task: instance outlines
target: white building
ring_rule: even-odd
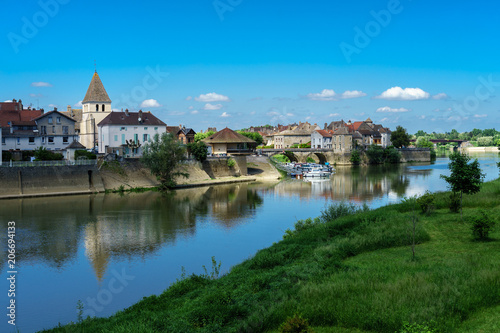
[[[311,148],[320,149],[332,149],[332,131],[324,130],[315,130],[311,135]]]
[[[142,149],[145,142],[152,140],[155,134],[161,135],[167,131],[167,125],[149,112],[130,112],[127,110],[124,112],[111,112],[98,124],[99,144],[99,153],[114,153],[124,157],[142,156]],[[135,145],[140,144],[140,148],[131,148]]]

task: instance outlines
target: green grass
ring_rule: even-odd
[[[412,258],[410,246],[410,216],[414,213],[410,204],[391,205],[370,211],[344,206],[326,209],[320,217],[299,222],[295,231],[288,231],[282,241],[260,251],[252,258],[232,268],[231,272],[217,279],[212,279],[210,275],[192,275],[173,284],[161,295],[149,297],[109,318],[86,319],[81,323],[53,329],[51,332],[275,332],[286,319],[298,313],[309,322],[316,332],[360,333],[365,332],[399,332],[405,323],[428,325],[437,332],[498,332],[500,325],[500,232],[498,227],[490,234],[491,240],[484,242],[474,241],[468,219],[483,209],[496,219],[500,214],[500,179],[483,185],[480,193],[464,197],[464,222],[447,208],[448,193],[436,193],[435,211],[429,216],[420,214],[415,206],[419,220],[416,230],[416,258]]]

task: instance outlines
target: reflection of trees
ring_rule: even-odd
[[[178,237],[190,237],[195,233],[197,221],[202,217],[211,214],[227,228],[235,227],[235,222],[253,213],[262,203],[262,199],[255,190],[249,190],[247,184],[232,186],[209,187],[181,190],[164,195],[156,192],[130,193],[121,196],[116,194],[28,199],[10,200],[8,205],[0,206],[0,219],[16,221],[18,248],[17,259],[22,262],[35,261],[42,261],[52,266],[60,268],[75,258],[80,244],[85,248],[85,253],[94,268],[97,278],[101,280],[112,257],[144,257],[156,251],[166,243],[174,243]],[[1,258],[0,265],[4,266],[5,258]],[[7,237],[2,235],[3,241]]]

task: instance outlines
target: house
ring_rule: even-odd
[[[99,153],[114,153],[121,156],[129,157],[142,155],[142,148],[144,143],[150,140],[157,134],[161,135],[167,131],[167,125],[149,112],[144,112],[141,110],[138,112],[129,112],[128,109],[123,112],[110,112],[98,125],[99,149]]]
[[[79,139],[74,129],[76,121],[55,110],[43,114],[31,120],[13,120],[9,121],[9,127],[4,129],[2,143],[2,150],[33,150],[39,147],[44,147],[48,150],[63,150],[72,142]]]
[[[213,155],[233,155],[237,156],[244,155],[250,155],[258,144],[253,140],[228,128],[226,128],[202,140],[211,150]]]
[[[331,149],[332,147],[332,135],[333,131],[325,130],[315,130],[311,135],[311,148],[322,149]]]
[[[290,129],[279,132],[274,135],[274,145],[275,149],[284,149],[289,148],[295,145],[305,144],[311,142],[311,134],[315,131],[321,129],[317,124],[312,125],[307,122],[303,123],[299,122],[299,125]]]
[[[336,129],[333,133],[332,138],[332,147],[334,152],[339,154],[350,153],[353,147],[353,134],[349,132],[348,126],[341,126]]]

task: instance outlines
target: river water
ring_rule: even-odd
[[[375,207],[398,202],[404,197],[423,194],[428,190],[433,192],[446,190],[446,183],[438,176],[448,174],[446,157],[441,157],[431,164],[410,164],[390,166],[355,167],[338,168],[332,179],[310,181],[288,180],[277,183],[260,183],[216,186],[182,190],[166,195],[153,192],[123,194],[107,194],[8,200],[0,201],[0,219],[4,228],[0,235],[2,250],[0,261],[1,276],[0,291],[2,308],[0,332],[12,332],[17,327],[22,333],[31,332],[78,320],[78,300],[83,306],[83,315],[108,316],[135,303],[148,295],[159,294],[180,277],[183,269],[187,274],[203,272],[203,264],[210,272],[212,255],[222,263],[222,272],[252,256],[259,250],[279,241],[287,228],[291,228],[298,219],[318,216],[325,205],[340,201],[350,201]],[[7,221],[14,221],[16,228],[16,327],[9,326],[6,307],[10,304],[7,294],[9,290],[7,256]],[[472,156],[478,158],[487,181],[498,177],[498,153],[478,153]]]

